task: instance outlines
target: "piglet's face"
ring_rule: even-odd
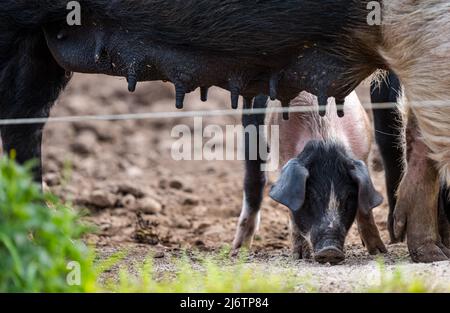
[[[366,165],[362,162],[351,159],[347,154],[344,148],[334,143],[326,143],[318,141],[314,141],[309,143],[298,157],[289,161],[283,169],[279,179],[270,192],[270,196],[276,201],[286,206],[291,210],[293,219],[303,236],[310,244],[316,260],[322,263],[340,263],[344,258],[344,246],[345,238],[354,220],[358,209],[363,214],[369,214],[371,209],[379,205],[382,201],[382,197],[373,187]]]

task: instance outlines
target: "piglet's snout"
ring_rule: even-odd
[[[336,246],[331,245],[326,247],[315,253],[314,257],[317,262],[322,263],[338,264],[338,263],[342,262],[345,258],[344,252],[336,247]]]
[[[314,257],[316,261],[320,263],[324,263],[337,264],[341,262],[345,259],[345,255],[343,251],[343,245],[345,238],[340,238],[343,237],[339,235],[339,230],[330,228],[326,228],[322,230],[322,235],[319,240],[317,240],[314,246]]]

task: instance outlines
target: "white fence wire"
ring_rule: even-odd
[[[306,112],[315,111],[319,109],[325,110],[325,106],[320,107],[316,106],[295,106],[293,107],[272,107],[264,108],[242,109],[203,110],[185,111],[175,111],[157,112],[137,113],[102,115],[90,115],[68,116],[41,118],[26,118],[0,119],[0,126],[11,125],[41,124],[46,123],[74,123],[88,121],[114,121],[133,120],[156,119],[184,118],[189,117],[227,116],[239,116],[245,114],[257,114]],[[388,109],[400,106],[395,102],[388,102],[384,103],[373,103],[363,104],[364,109]],[[450,106],[450,101],[423,101],[415,103],[408,103],[408,106],[428,106],[439,107]],[[345,105],[336,105],[337,110],[342,110]]]

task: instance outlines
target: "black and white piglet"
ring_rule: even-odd
[[[386,251],[373,218],[372,209],[382,203],[383,198],[375,189],[366,166],[372,142],[372,136],[369,119],[356,94],[352,93],[345,101],[343,118],[338,117],[335,100],[330,97],[325,117],[319,116],[317,98],[303,91],[296,99],[291,102],[291,107],[303,106],[313,108],[304,112],[290,113],[290,120],[283,120],[281,114],[275,113],[268,117],[268,126],[279,125],[280,136],[279,151],[280,162],[284,165],[277,181],[270,191],[270,197],[290,209],[293,246],[294,256],[300,258],[314,257],[317,262],[337,264],[345,259],[344,244],[346,236],[355,219],[363,242],[370,254],[374,254]],[[252,211],[244,193],[244,204],[233,247],[238,250],[241,246],[249,246],[258,223],[259,215]]]

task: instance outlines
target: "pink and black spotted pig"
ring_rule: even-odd
[[[372,143],[371,123],[355,92],[346,97],[344,108],[345,117],[340,118],[337,114],[337,107],[334,99],[330,97],[325,117],[319,115],[317,98],[307,92],[303,92],[291,102],[291,107],[303,106],[312,110],[291,113],[288,120],[283,119],[281,114],[273,113],[268,118],[268,126],[279,125],[280,134],[279,155],[283,167],[277,181],[270,191],[270,197],[290,209],[293,249],[294,257],[306,258],[313,256],[317,262],[337,264],[345,259],[344,244],[347,233],[356,218],[362,241],[370,254],[387,252],[373,218],[372,210],[383,202],[382,196],[375,190],[366,164]],[[250,245],[259,220],[259,206],[255,206],[249,201],[256,196],[244,193],[244,203],[234,243],[234,249]]]

